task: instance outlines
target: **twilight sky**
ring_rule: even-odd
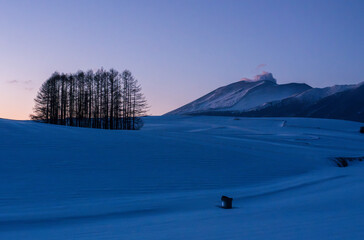
[[[185,104],[216,88],[239,80],[244,77],[251,77],[263,71],[272,72],[278,83],[297,82],[305,82],[314,87],[320,87],[337,84],[357,83],[363,81],[364,59],[364,1],[360,0],[300,0],[265,0],[205,0],[171,0],[167,1],[153,0],[140,1],[82,0],[23,1],[11,0],[0,0],[0,118],[27,119],[32,110],[33,100],[40,85],[55,71],[70,73],[79,69],[114,68],[120,71],[128,68],[139,81],[151,107],[150,114],[159,115]]]

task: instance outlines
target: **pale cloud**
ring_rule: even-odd
[[[275,78],[273,77],[272,73],[264,71],[262,71],[262,73],[255,76],[253,79],[244,77],[244,78],[241,79],[241,81],[252,82],[264,80],[267,81],[271,81],[276,83],[277,82]]]
[[[9,84],[16,85],[20,87],[21,86],[22,86],[24,90],[28,91],[32,91],[34,88],[32,86],[32,82],[33,84],[32,80],[26,80],[22,81],[16,80],[10,80],[6,82]]]
[[[8,81],[7,82],[7,83],[12,84],[17,84],[20,82],[17,80],[10,80]]]
[[[263,64],[265,63],[257,65],[256,69],[259,70],[262,68],[266,67],[267,65],[268,64]]]
[[[32,80],[18,81],[20,80],[11,80],[7,81],[7,83],[12,84],[21,84],[28,85],[32,83]]]
[[[23,81],[24,84],[31,84],[32,82],[32,80],[26,80],[28,81]]]

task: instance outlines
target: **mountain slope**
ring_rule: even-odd
[[[310,88],[308,85],[295,83],[285,84],[280,85],[270,82],[265,82],[262,84],[249,91],[243,98],[228,110],[241,111],[245,111],[259,106],[268,102],[277,101],[284,99],[291,96],[294,96],[305,91]]]
[[[232,111],[230,110],[245,111],[257,107],[267,102],[275,101],[299,94],[311,88],[311,87],[305,84],[292,83],[279,85],[273,77],[271,73],[264,73],[266,74],[259,75],[253,80],[246,80],[233,83],[223,87],[221,87],[194,101],[166,114],[184,114],[201,113],[211,111]]]
[[[313,89],[304,94],[274,102],[268,103],[264,106],[254,110],[245,112],[243,111],[239,112],[235,111],[215,112],[207,112],[208,115],[234,115],[249,117],[310,117],[319,118],[340,119],[364,122],[364,84],[360,84],[356,85],[349,85],[345,87],[334,87],[337,89],[348,89],[344,91],[340,91],[322,98],[318,98],[321,96],[325,96],[325,94],[320,95],[312,94],[314,90],[319,90],[314,92],[316,93],[323,89]],[[327,93],[328,88],[323,92]]]
[[[302,93],[296,96],[295,96],[297,100],[313,103],[323,98],[339,92],[345,91],[354,88],[358,86],[354,84],[351,85],[336,85],[331,87],[319,88],[313,88]]]
[[[217,89],[192,102],[181,107],[166,114],[183,114],[195,112],[200,112],[208,110],[215,110],[221,108],[227,108],[231,107],[236,104],[239,100],[245,96],[249,90],[258,86],[265,82],[248,82],[240,81],[242,82],[237,82]]]
[[[309,117],[339,119],[358,121],[364,122],[364,83],[360,83],[355,85],[336,85],[331,87],[319,88],[313,88],[305,84],[294,83],[286,84],[277,84],[271,73],[264,73],[258,76],[253,80],[247,79],[219,88],[204,96],[167,114],[184,115],[209,115],[232,116],[263,117]]]
[[[322,99],[308,108],[304,113],[305,116],[323,118],[342,119],[347,120],[351,120],[364,122],[364,84],[360,84],[358,87],[334,94]]]
[[[314,104],[326,97],[342,92],[347,90],[354,89],[360,85],[335,85],[337,86],[322,88],[313,88],[295,96],[284,99],[280,101],[270,102],[246,114],[252,114],[256,116],[308,116],[307,115],[312,104]]]

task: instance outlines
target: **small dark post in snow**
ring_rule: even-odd
[[[364,133],[364,126],[360,128],[360,133]]]
[[[230,198],[226,196],[222,196],[221,199],[222,202],[221,205],[222,203],[221,207],[227,209],[231,209],[232,207],[232,202],[233,198]]]

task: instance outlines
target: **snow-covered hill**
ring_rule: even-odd
[[[290,84],[277,84],[271,73],[264,73],[264,74],[256,76],[254,80],[246,79],[217,89],[202,97],[167,114],[187,114],[211,111],[229,111],[233,110],[240,111],[245,111],[261,105],[268,102],[275,101],[299,94],[311,88],[311,87],[305,84],[292,83]]]
[[[292,83],[279,85],[273,77],[271,73],[266,73],[257,76],[254,80],[246,79],[215,90],[208,94],[190,103],[168,113],[165,115],[205,115],[228,116],[263,117],[314,117],[340,119],[358,121],[364,122],[364,83],[349,85],[336,85],[331,87],[319,88],[312,88],[305,84]],[[339,103],[340,108],[336,107]]]
[[[364,207],[362,203],[364,196],[364,162],[357,162],[346,168],[339,168],[330,160],[334,157],[347,156],[364,156],[364,134],[359,133],[360,123],[346,121],[296,118],[255,118],[167,116],[145,118],[145,127],[139,131],[111,131],[50,125],[25,121],[0,120],[0,239],[257,239],[361,239],[364,234]],[[224,210],[217,207],[223,194],[234,198],[232,210]]]
[[[357,87],[357,85],[353,84],[351,85],[336,85],[331,87],[319,88],[313,88],[306,91],[296,96],[292,97],[300,101],[308,103],[312,103],[316,102],[321,99],[331,95]]]
[[[235,113],[233,112],[224,112],[225,115],[236,115],[254,117],[306,117],[325,118],[349,120],[355,121],[364,122],[364,83],[360,83],[356,85],[351,85],[337,86],[320,89],[312,89],[296,96],[284,99],[279,101],[268,103],[252,111]]]

